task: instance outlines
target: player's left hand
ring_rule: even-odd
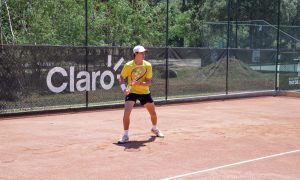
[[[141,83],[138,81],[132,81],[131,84],[131,86],[139,85]]]

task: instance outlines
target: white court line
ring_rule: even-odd
[[[230,164],[216,167],[203,170],[193,172],[184,174],[171,177],[162,179],[163,180],[169,180],[183,177],[192,175],[206,172],[211,171],[228,167],[238,165],[247,163],[264,159],[280,156],[284,155],[289,154],[300,152],[300,148],[299,150],[297,150],[286,152],[276,154],[263,157],[252,159],[235,163]]]

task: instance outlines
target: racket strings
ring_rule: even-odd
[[[146,69],[144,68],[137,68],[133,70],[132,73],[132,79],[137,80],[144,76],[145,72],[146,74]]]

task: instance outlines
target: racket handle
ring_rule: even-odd
[[[130,92],[130,91],[132,87],[133,86],[129,85],[126,90]]]

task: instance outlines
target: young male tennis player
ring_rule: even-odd
[[[151,132],[155,134],[158,137],[164,137],[163,133],[157,128],[157,114],[156,114],[154,102],[151,96],[149,86],[151,85],[152,75],[152,66],[150,62],[144,60],[145,54],[146,49],[142,46],[138,45],[133,48],[133,53],[134,59],[126,63],[123,68],[120,76],[119,81],[120,85],[125,97],[125,103],[123,119],[124,135],[119,139],[118,143],[122,144],[128,142],[129,138],[128,133],[130,121],[130,115],[136,101],[139,100],[141,104],[146,108],[150,115],[153,127],[152,126]],[[125,80],[127,77],[127,87],[125,84]]]

